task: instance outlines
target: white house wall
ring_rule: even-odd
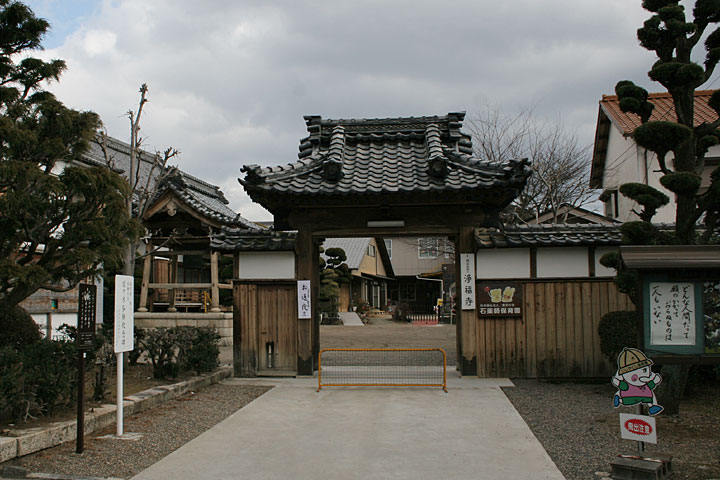
[[[547,248],[537,248],[537,278],[544,278],[589,277],[588,250],[584,247],[547,247]]]
[[[674,194],[663,187],[659,182],[663,174],[659,170],[659,163],[655,154],[637,146],[630,136],[626,138],[614,125],[610,129],[603,181],[603,189],[618,189],[622,184],[631,182],[645,183],[665,193],[670,199],[670,203],[658,210],[657,214],[652,218],[654,223],[674,223],[676,210]],[[641,209],[636,203],[618,193],[618,219],[624,222],[629,221],[634,221],[639,219],[632,211]],[[708,187],[710,174],[715,167],[711,166],[704,169],[702,187]],[[714,146],[708,152],[706,157],[720,157],[720,146]],[[666,159],[666,164],[671,168],[673,160],[671,152]]]
[[[596,277],[613,277],[617,274],[614,269],[608,268],[599,263],[600,258],[605,254],[610,252],[614,252],[618,251],[618,247],[597,247],[595,250],[595,273]]]
[[[293,251],[283,252],[241,252],[238,254],[239,264],[239,279],[243,280],[288,279],[295,279],[295,255]]]
[[[486,249],[478,250],[476,256],[476,277],[479,279],[491,279],[530,278],[530,248],[508,248],[506,249]]]

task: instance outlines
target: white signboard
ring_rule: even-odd
[[[681,282],[649,282],[650,316],[650,345],[695,345],[696,340],[695,321],[695,306],[694,287],[693,283]]]
[[[125,275],[115,275],[115,304],[114,337],[114,351],[117,353],[134,350],[134,277]]]
[[[311,304],[311,284],[310,280],[300,280],[297,282],[298,296],[298,317],[301,319],[312,319]]]
[[[475,291],[475,254],[460,254],[461,262],[461,297],[461,310],[474,310],[476,298]]]
[[[625,439],[657,444],[656,422],[654,417],[621,413],[620,420],[621,438]]]

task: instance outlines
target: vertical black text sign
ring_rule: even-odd
[[[84,284],[79,284],[78,322],[77,335],[77,347],[79,351],[87,351],[92,350],[94,342],[96,325],[96,313],[97,289],[96,285]]]

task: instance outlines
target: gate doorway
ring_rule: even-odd
[[[497,226],[499,211],[511,202],[523,188],[529,173],[526,159],[494,162],[473,158],[470,136],[461,131],[464,111],[441,116],[371,119],[328,120],[317,116],[305,116],[308,137],[301,139],[297,162],[289,165],[263,168],[254,164],[242,167],[245,177],[239,180],[251,198],[273,214],[275,231],[295,231],[295,280],[310,280],[312,315],[310,319],[295,317],[297,347],[295,368],[298,375],[312,375],[316,368],[320,346],[320,319],[318,313],[319,272],[318,268],[319,248],[326,237],[361,237],[444,236],[454,239],[456,271],[460,271],[458,258],[463,254],[475,254],[474,228]],[[468,304],[459,312],[456,326],[457,362],[461,375],[477,375],[477,317],[474,305]],[[253,375],[256,366],[258,350],[248,357],[240,343],[235,352],[236,375]],[[240,299],[235,298],[236,312],[233,329],[242,332],[259,327],[241,325],[242,317],[259,319],[245,310]]]

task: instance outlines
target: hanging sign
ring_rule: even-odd
[[[119,353],[134,350],[134,337],[133,333],[134,329],[134,277],[125,275],[115,275],[115,313],[114,336],[114,352]]]
[[[460,297],[462,310],[475,310],[475,254],[460,254],[461,266],[461,280],[460,285],[461,289],[461,293]]]
[[[649,282],[650,316],[650,345],[655,346],[686,345],[696,345],[695,299],[694,284],[689,282]]]
[[[654,417],[649,416],[620,413],[620,422],[621,438],[631,440],[649,443],[657,444],[657,439],[656,422]]]
[[[479,317],[517,317],[522,315],[522,307],[523,303],[522,292],[522,285],[518,282],[481,282],[478,286],[479,290],[478,295],[478,302],[477,309]]]
[[[303,319],[312,319],[311,304],[311,284],[310,280],[300,280],[297,282],[298,300],[298,318]]]
[[[93,349],[95,336],[96,324],[96,318],[97,288],[95,285],[87,284],[79,284],[78,320],[77,335],[76,339],[78,351],[88,351]]]

